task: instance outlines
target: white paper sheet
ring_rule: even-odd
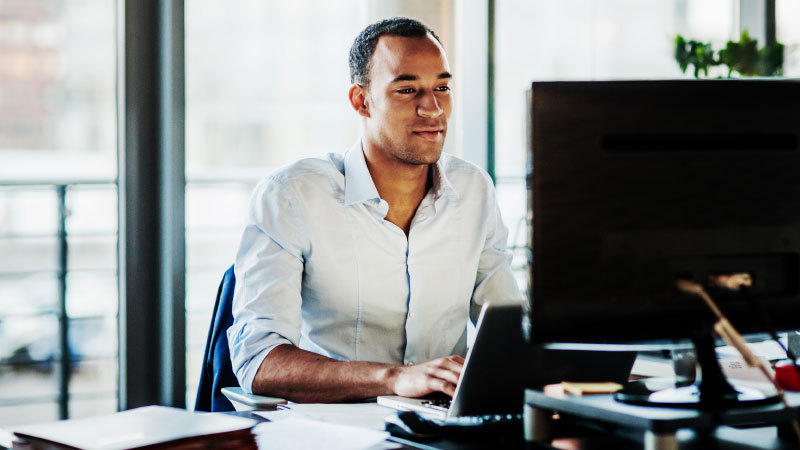
[[[253,411],[253,414],[258,415],[273,422],[281,420],[296,418],[307,419],[311,419],[306,415],[289,409],[278,408],[280,409],[265,411]]]
[[[641,355],[640,353],[637,357],[630,373],[634,375],[649,377],[667,377],[671,378],[675,376],[672,361],[666,358],[660,358],[648,355]]]
[[[385,417],[396,412],[394,409],[373,403],[324,404],[302,404],[292,403],[288,405],[282,405],[278,411],[260,411],[254,413],[273,421],[289,418],[307,418],[329,423],[353,426],[382,431],[385,429],[384,421]],[[289,411],[284,410],[285,406],[289,408]]]
[[[316,450],[320,449],[335,450],[373,449],[396,448],[397,446],[384,440],[389,437],[389,433],[372,430],[359,427],[341,425],[302,418],[286,418],[278,421],[261,423],[253,429],[259,448],[303,450]]]
[[[767,340],[766,341],[754,343],[747,343],[748,347],[757,355],[769,360],[776,360],[785,359],[787,356],[781,347],[775,341]],[[723,358],[740,357],[739,352],[734,347],[728,346],[722,346],[716,348],[718,358]]]

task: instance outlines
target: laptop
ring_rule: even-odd
[[[522,305],[494,305],[488,302],[482,308],[477,325],[477,334],[473,346],[469,349],[461,375],[452,399],[443,394],[420,398],[412,398],[397,396],[378,396],[378,404],[401,410],[416,411],[437,419],[494,414],[518,414],[522,412],[524,393],[525,388],[540,388],[546,385],[563,381],[584,382],[612,381],[623,384],[627,381],[636,356],[636,352],[625,352],[541,349],[528,344],[523,337],[522,326]]]

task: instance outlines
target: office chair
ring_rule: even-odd
[[[233,323],[232,306],[235,283],[234,267],[232,265],[225,273],[219,286],[217,296],[213,310],[211,322],[204,354],[201,375],[195,405],[195,411],[207,411],[214,412],[235,410],[233,405],[220,390],[226,387],[239,387],[238,381],[233,372],[228,345],[227,330]]]

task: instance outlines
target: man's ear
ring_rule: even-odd
[[[367,94],[365,87],[359,84],[355,83],[349,89],[348,95],[351,106],[358,114],[364,117],[370,117],[368,101],[366,96]]]

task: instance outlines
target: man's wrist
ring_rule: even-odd
[[[405,368],[405,366],[401,365],[390,365],[385,368],[384,380],[383,384],[386,388],[388,392],[392,394],[396,394],[396,386],[398,379]]]

